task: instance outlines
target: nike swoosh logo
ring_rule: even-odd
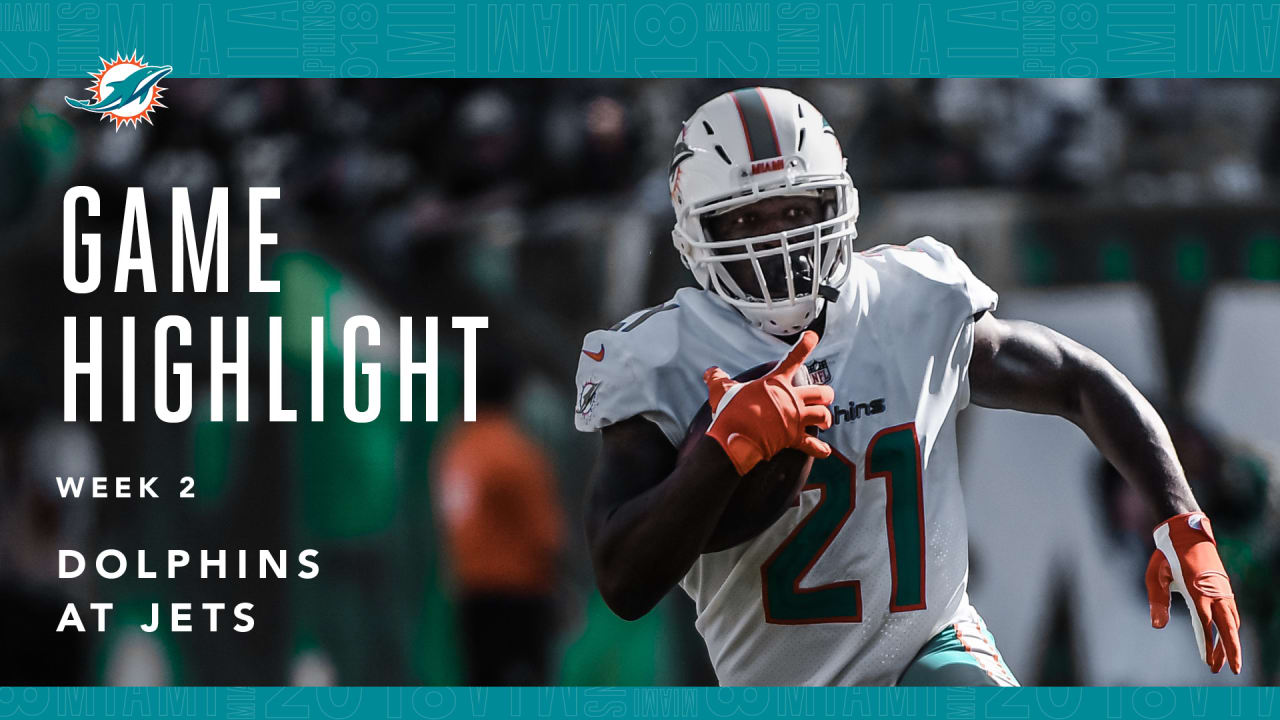
[[[605,352],[604,346],[602,344],[599,350],[594,352],[584,349],[582,350],[583,354],[595,361],[600,362],[603,360]]]

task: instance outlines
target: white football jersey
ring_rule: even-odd
[[[815,463],[798,503],[758,537],[723,552],[703,554],[680,583],[696,604],[698,627],[722,685],[892,685],[929,639],[967,613],[967,529],[957,461],[955,416],[968,402],[968,373],[975,315],[996,308],[997,294],[975,277],[949,246],[924,236],[903,247],[883,246],[856,255],[850,277],[836,301],[827,303],[824,333],[807,363],[813,381],[834,388],[833,426],[820,434],[837,454]],[[752,326],[713,293],[686,287],[665,304],[637,313],[613,328],[587,334],[579,361],[576,426],[590,432],[636,415],[652,420],[676,446],[707,396],[702,373],[716,364],[732,375],[784,356],[790,345]]]

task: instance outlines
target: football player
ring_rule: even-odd
[[[1153,531],[1156,547],[1146,575],[1153,627],[1167,624],[1171,589],[1186,598],[1201,655],[1212,670],[1240,670],[1239,616],[1208,520],[1199,510],[1160,417],[1126,378],[1098,354],[1045,327],[995,316],[997,297],[946,245],[930,237],[854,253],[859,198],[835,134],[814,105],[784,89],[747,88],[720,95],[693,112],[678,136],[669,174],[675,246],[700,286],[586,336],[579,362],[576,426],[602,435],[602,449],[591,479],[586,528],[599,591],[623,619],[642,617],[677,583],[695,600],[697,624],[721,684],[807,685],[916,684],[1016,685],[1016,681],[967,596],[967,525],[958,473],[954,418],[968,404],[1058,415],[1081,427],[1108,460],[1167,518]],[[754,539],[719,552],[703,550],[745,473],[788,447],[817,457],[798,503]],[[705,400],[712,404],[712,422],[690,451],[676,458],[689,423]],[[778,362],[771,372],[747,383],[730,377],[765,362]],[[791,377],[804,364],[811,384],[792,386]]]

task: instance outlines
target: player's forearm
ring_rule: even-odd
[[[1073,421],[1084,430],[1098,449],[1123,477],[1140,491],[1162,518],[1198,509],[1166,427],[1156,411],[1126,377],[1094,353],[1083,360],[1077,373],[1078,403]]]
[[[1164,424],[1150,404],[1117,369],[1092,350],[1034,322],[1000,320],[988,314],[976,321],[970,376],[972,400],[980,406],[1062,416],[1081,428],[1110,463],[1142,493],[1163,518],[1198,509]]]
[[[738,475],[720,446],[712,438],[705,438],[662,482],[618,506],[591,535],[592,557],[598,587],[607,604],[621,617],[630,620],[641,617],[654,607],[685,575],[701,553],[737,487]]]

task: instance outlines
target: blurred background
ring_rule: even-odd
[[[715,682],[680,591],[634,624],[614,618],[594,591],[580,526],[584,482],[599,440],[573,431],[574,375],[581,337],[692,283],[671,246],[666,169],[681,120],[706,99],[749,81],[690,80],[461,82],[288,80],[170,80],[154,126],[118,130],[62,100],[83,94],[83,80],[0,82],[0,426],[0,623],[10,649],[0,659],[5,684],[456,684],[460,683],[695,684]],[[948,243],[1001,295],[1001,315],[1041,321],[1101,351],[1162,408],[1201,504],[1211,517],[1245,617],[1246,671],[1242,678],[1212,677],[1198,660],[1184,610],[1165,631],[1150,630],[1142,580],[1155,518],[1074,428],[1056,419],[974,409],[961,415],[962,474],[971,522],[971,595],[1023,684],[1280,683],[1280,560],[1275,463],[1280,453],[1280,95],[1274,82],[1242,80],[772,80],[812,100],[838,132],[862,200],[859,248],[931,234]],[[285,316],[285,404],[307,417],[309,338],[288,333],[316,314],[340,321],[359,312],[381,317],[385,346],[382,418],[361,426],[341,418],[338,345],[330,339],[326,422],[266,423],[266,382],[251,383],[251,422],[208,423],[208,316],[253,316],[252,379],[266,378],[265,315]],[[319,549],[319,579],[247,581],[56,579],[58,548],[104,549]],[[145,187],[160,293],[72,295],[61,286],[61,197],[77,183],[98,188],[104,213],[81,228],[103,233],[104,285],[113,277],[125,187]],[[394,330],[399,316],[489,315],[481,340],[482,423],[459,428],[461,334],[441,321],[441,423],[399,423]],[[150,327],[168,312],[191,318],[194,344],[172,358],[194,362],[197,391],[193,421],[167,426],[153,417],[150,381],[138,382],[139,421],[119,423],[119,320],[137,316],[140,378],[150,377]],[[231,188],[231,293],[169,294],[170,187],[188,186],[201,237],[212,186]],[[105,423],[62,423],[62,316],[105,316]],[[196,499],[64,501],[56,496],[55,475],[138,474],[196,477]],[[254,602],[253,632],[140,633],[151,602]],[[247,186],[281,186],[263,225],[280,236],[268,266],[282,293],[245,293]],[[66,602],[114,602],[108,633],[53,633]]]

